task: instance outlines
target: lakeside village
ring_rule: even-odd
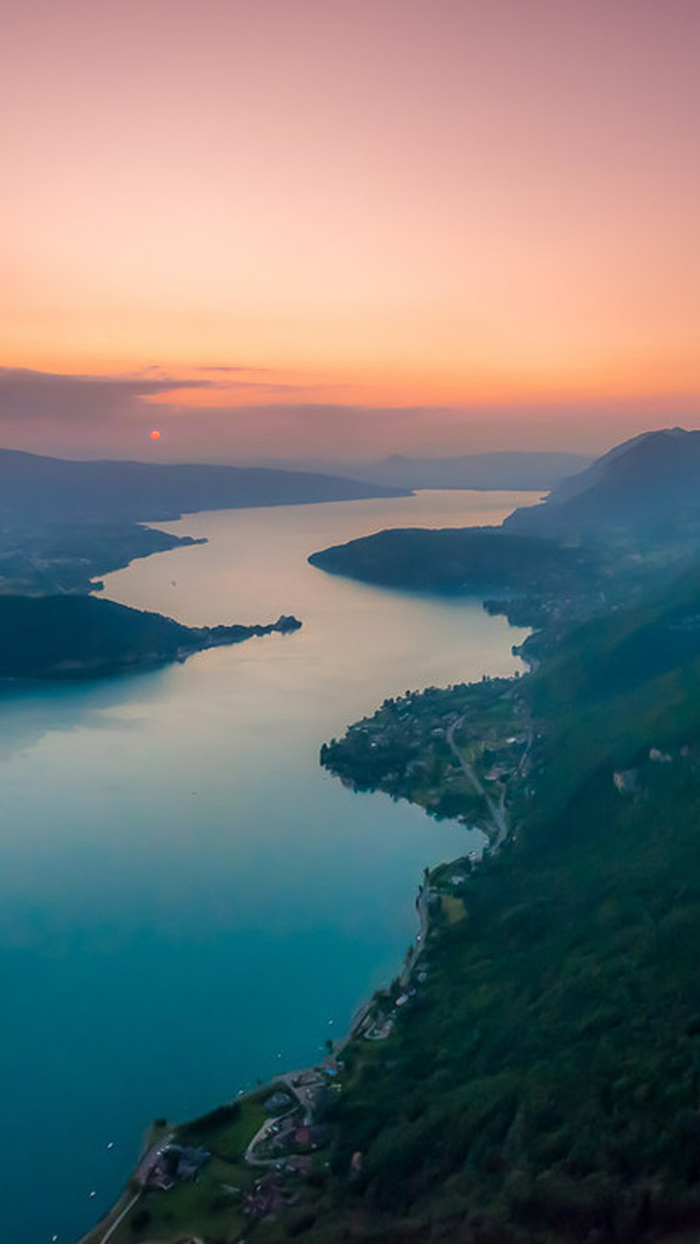
[[[535,736],[528,704],[519,691],[519,677],[509,678],[484,678],[477,684],[460,684],[443,689],[430,688],[385,701],[373,715],[352,725],[342,740],[333,740],[321,749],[321,763],[355,791],[383,791],[395,799],[403,798],[420,805],[432,816],[461,821],[465,826],[482,830],[491,849],[501,845],[508,833],[509,810],[517,807],[524,794],[524,779],[530,771]],[[472,854],[472,862],[477,862],[482,852]]]
[[[172,1127],[163,1119],[155,1120],[149,1143],[119,1203],[82,1244],[241,1244],[253,1230],[274,1222],[283,1211],[301,1224],[329,1177],[336,1105],[348,1067],[370,1052],[373,1043],[389,1041],[398,1024],[409,1023],[413,1007],[430,997],[431,953],[444,929],[466,920],[470,878],[512,833],[515,806],[526,796],[535,735],[516,679],[493,679],[388,699],[373,716],[350,727],[344,739],[323,747],[320,762],[358,790],[380,790],[421,804],[431,815],[450,817],[484,832],[483,844],[458,860],[425,871],[416,900],[420,929],[397,978],[363,1005],[343,1042],[326,1042],[327,1056],[314,1068],[288,1073],[187,1124]],[[363,1154],[355,1152],[343,1177],[351,1181],[362,1177]]]

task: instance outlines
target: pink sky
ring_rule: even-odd
[[[0,261],[0,442],[47,451],[220,458],[311,453],[357,457],[395,450],[429,452],[537,445],[598,449],[645,427],[674,422],[700,427],[700,246],[700,91],[697,72],[700,20],[698,0],[156,0],[5,0],[0,9],[3,200]],[[164,433],[157,444],[147,439],[152,425]]]

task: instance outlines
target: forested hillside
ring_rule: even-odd
[[[464,904],[464,917],[453,922],[436,912],[425,958],[425,978],[384,1041],[355,1040],[343,1054],[345,1070],[329,1176],[322,1189],[307,1190],[305,1241],[321,1242],[454,1240],[482,1244],[697,1240],[700,1235],[700,991],[695,952],[700,931],[700,575],[696,571],[639,610],[621,611],[573,629],[554,657],[516,686],[529,710],[536,740],[527,780],[509,787],[514,832],[502,850],[459,880],[452,895]],[[463,714],[464,690],[433,693],[433,709],[450,721],[451,695]],[[272,1224],[261,1229],[260,1240],[285,1238]]]
[[[161,615],[134,609],[114,602],[86,596],[64,595],[42,597],[0,596],[0,678],[87,678],[122,672],[184,658],[203,649],[242,641],[253,636],[297,629],[301,624],[294,618],[282,617],[276,623],[264,626],[224,625],[209,627],[188,627]]]

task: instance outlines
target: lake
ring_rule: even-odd
[[[107,578],[107,597],[162,612],[188,623],[270,622],[281,613],[296,613],[304,629],[198,654],[184,664],[89,684],[16,687],[2,695],[0,720],[0,974],[4,1011],[0,1034],[3,1122],[0,1141],[4,1236],[18,1244],[71,1243],[109,1207],[134,1164],[144,1127],[156,1115],[180,1120],[211,1108],[261,1077],[314,1060],[328,1036],[341,1036],[360,1001],[393,976],[416,929],[414,898],[423,867],[464,853],[478,841],[469,832],[381,795],[355,795],[319,768],[319,746],[390,694],[510,672],[519,666],[510,649],[525,633],[485,614],[478,600],[434,598],[358,585],[307,566],[309,552],[390,526],[450,527],[492,523],[536,496],[522,493],[424,492],[408,498],[198,514],[162,527],[210,542],[149,558]]]

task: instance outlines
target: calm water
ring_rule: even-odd
[[[153,557],[109,578],[108,596],[192,622],[265,622],[292,611],[304,621],[303,631],[197,655],[182,666],[83,686],[16,690],[0,700],[0,979],[4,1011],[0,1032],[3,1125],[0,1131],[4,1237],[16,1244],[71,1243],[114,1198],[134,1162],[144,1125],[155,1115],[183,1118],[209,1108],[260,1076],[312,1060],[328,1035],[341,1034],[360,999],[394,973],[415,929],[413,899],[423,866],[467,850],[469,834],[385,797],[354,795],[318,768],[318,746],[391,693],[514,670],[510,648],[523,634],[484,613],[477,601],[442,601],[356,585],[308,567],[304,558],[317,548],[391,525],[455,526],[496,521],[532,494],[422,493],[416,498],[194,515],[168,529],[209,538],[210,544]]]

